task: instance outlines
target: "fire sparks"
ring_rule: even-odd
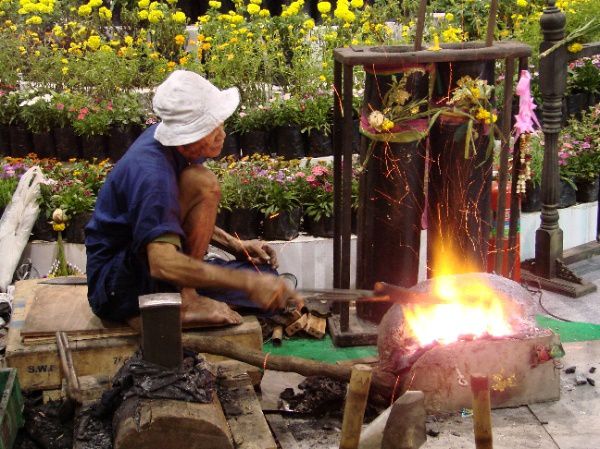
[[[432,305],[412,305],[404,306],[403,310],[407,331],[411,333],[421,346],[425,346],[435,342],[446,344],[451,343],[468,336],[475,338],[487,335],[498,337],[514,334],[510,323],[511,309],[512,305],[504,300],[488,286],[482,282],[475,280],[458,284],[456,278],[448,276],[441,276],[433,279],[435,298],[441,303]]]

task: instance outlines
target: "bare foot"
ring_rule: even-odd
[[[216,301],[210,298],[198,295],[194,289],[182,289],[181,295],[182,299],[181,317],[182,321],[182,327],[188,328],[215,325],[241,324],[242,320],[241,315],[234,311],[226,304],[222,302]]]

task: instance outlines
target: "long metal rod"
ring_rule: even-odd
[[[77,377],[67,336],[64,332],[60,331],[56,333],[56,340],[61,368],[66,380],[66,390],[68,398],[80,403],[82,402],[80,386],[78,377]]]
[[[505,65],[504,96],[502,128],[502,138],[499,170],[497,204],[495,250],[496,250],[495,261],[495,272],[502,273],[502,264],[503,260],[504,244],[505,213],[506,205],[506,190],[508,175],[508,162],[509,154],[512,112],[513,92],[513,82],[515,66],[515,58],[506,58]]]

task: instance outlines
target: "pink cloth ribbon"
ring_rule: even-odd
[[[537,107],[531,94],[531,90],[530,86],[531,80],[531,76],[528,70],[522,70],[520,74],[520,78],[517,84],[515,91],[519,98],[519,112],[515,117],[516,121],[514,126],[515,138],[518,138],[521,134],[534,132],[534,125],[540,128],[540,124],[534,112]]]

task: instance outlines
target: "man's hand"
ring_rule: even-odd
[[[258,240],[246,240],[248,241],[241,240],[239,243],[239,248],[237,256],[239,260],[247,260],[254,264],[268,264],[275,269],[278,267],[278,262],[275,250],[265,242]]]
[[[250,300],[265,310],[270,310],[283,309],[289,304],[299,305],[303,302],[302,298],[294,291],[290,289],[285,281],[275,276],[267,274],[256,274],[249,280],[247,292]]]

